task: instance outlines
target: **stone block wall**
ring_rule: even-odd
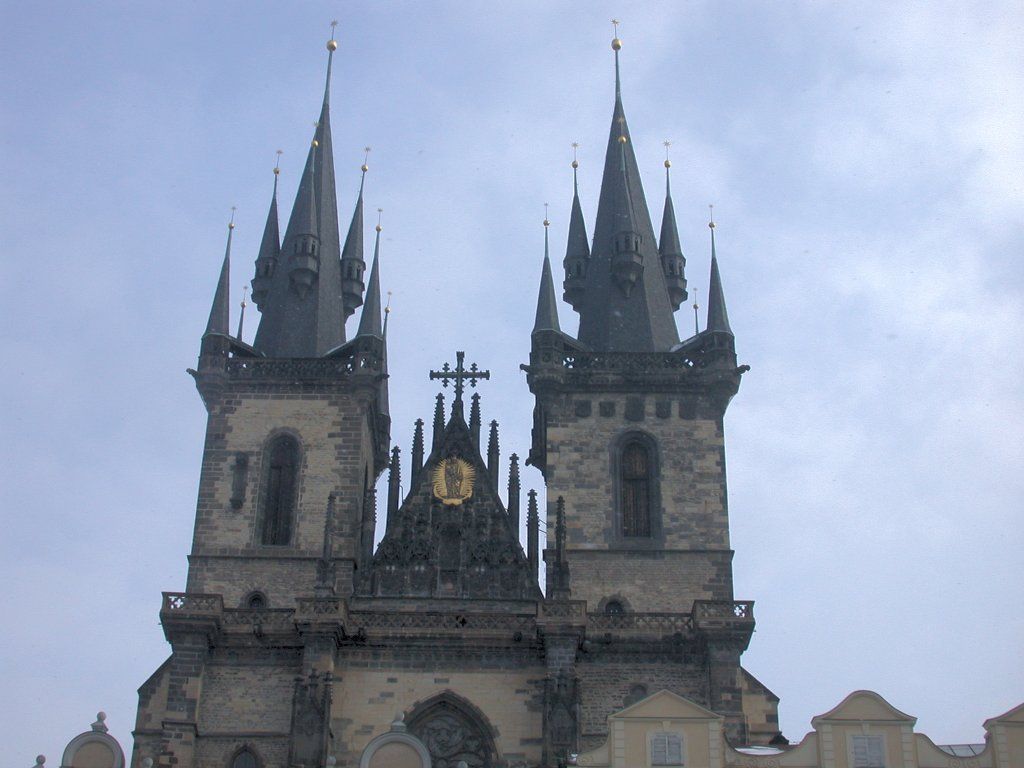
[[[225,603],[231,606],[259,581],[289,606],[294,597],[312,591],[314,562],[322,548],[328,494],[335,492],[334,556],[352,561],[357,557],[365,477],[374,478],[372,435],[368,417],[372,393],[365,391],[339,391],[336,387],[308,390],[283,384],[276,387],[229,386],[210,410],[202,468],[187,591],[225,594]],[[300,443],[300,462],[292,543],[285,546],[263,546],[260,542],[265,450],[269,439],[283,432],[293,435]],[[237,460],[244,455],[244,491],[238,504]],[[253,575],[256,571],[266,572],[266,578]],[[248,559],[238,568],[236,558]],[[308,564],[297,558],[312,558]]]

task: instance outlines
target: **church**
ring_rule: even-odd
[[[913,733],[913,720],[871,692],[859,691],[814,721],[815,731],[792,748],[778,730],[778,697],[741,665],[755,627],[753,599],[733,592],[723,420],[742,378],[710,221],[711,273],[698,279],[708,307],[704,330],[681,339],[674,316],[690,296],[672,201],[668,160],[660,230],[654,228],[623,106],[616,37],[613,106],[596,217],[589,228],[576,194],[571,201],[560,297],[580,315],[577,338],[561,330],[547,232],[542,260],[530,354],[521,367],[533,398],[532,442],[523,463],[543,475],[547,508],[520,489],[520,457],[501,460],[497,427],[483,425],[480,382],[490,376],[457,348],[425,376],[438,383],[431,421],[417,420],[408,450],[394,443],[389,407],[388,310],[382,301],[379,222],[372,247],[365,247],[362,191],[343,237],[338,212],[330,116],[331,69],[336,40],[328,41],[325,93],[296,196],[281,238],[276,183],[252,276],[252,299],[261,316],[252,345],[231,330],[229,284],[232,228],[193,377],[208,415],[192,547],[184,592],[164,592],[160,617],[171,655],[141,686],[130,765],[187,768],[264,768],[337,765],[365,768],[524,768],[565,766],[788,766],[866,768],[956,765],[1007,768],[1024,754],[1024,705],[986,723],[993,746],[969,763]],[[376,482],[386,475],[387,498],[377,499]]]

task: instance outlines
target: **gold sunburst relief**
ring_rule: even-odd
[[[434,496],[446,505],[459,505],[472,496],[475,476],[475,469],[467,460],[451,455],[437,463],[432,475]]]

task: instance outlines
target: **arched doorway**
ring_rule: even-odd
[[[431,756],[433,768],[457,768],[459,762],[464,760],[468,768],[493,768],[498,760],[493,738],[493,730],[481,712],[469,702],[451,692],[445,692],[418,704],[406,719],[408,730],[423,742]]]

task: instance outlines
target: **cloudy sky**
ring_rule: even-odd
[[[40,751],[56,766],[64,744],[105,708],[114,734],[130,749],[137,688],[169,653],[158,623],[159,592],[183,589],[206,415],[190,378],[220,263],[230,207],[237,206],[232,301],[250,277],[269,198],[275,150],[282,149],[281,216],[287,215],[321,97],[329,20],[340,19],[332,115],[342,221],[351,215],[364,145],[372,146],[366,205],[384,208],[383,281],[393,295],[391,346],[393,437],[407,452],[413,419],[429,416],[435,390],[425,374],[461,349],[493,373],[484,391],[485,418],[501,421],[503,452],[527,450],[532,403],[523,376],[541,261],[543,204],[550,202],[555,263],[563,247],[571,193],[570,142],[579,141],[581,197],[591,230],[613,97],[610,18],[621,17],[624,102],[656,227],[662,207],[662,140],[672,140],[673,188],[690,283],[704,296],[708,274],[707,203],[715,203],[720,261],[740,360],[752,366],[726,417],[736,597],[755,600],[758,629],[743,663],[781,698],[781,728],[793,741],[851,690],[869,687],[919,719],[918,728],[941,743],[982,741],[982,721],[1024,701],[1022,569],[1024,304],[1023,11],[1019,3],[602,2],[406,3],[12,3],[0,7],[3,277],[0,282],[3,411],[0,674],[6,763],[29,765]],[[575,330],[575,315],[563,305],[562,327]],[[692,313],[676,317],[683,336],[692,328]]]

